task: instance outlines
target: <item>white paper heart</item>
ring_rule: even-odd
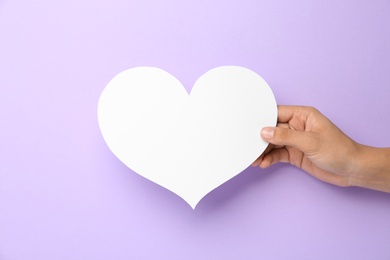
[[[277,105],[272,91],[264,80],[254,72],[246,68],[235,66],[224,66],[212,69],[198,79],[192,89],[190,96],[176,78],[161,69],[150,67],[138,67],[121,72],[111,80],[101,95],[98,106],[98,118],[100,129],[109,148],[122,162],[135,172],[175,193],[182,198],[193,208],[206,194],[244,170],[264,151],[268,144],[260,138],[260,129],[265,126],[275,126],[277,117]]]

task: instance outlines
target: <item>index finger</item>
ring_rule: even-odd
[[[295,117],[299,116],[300,117],[306,117],[309,113],[310,107],[302,106],[294,106],[278,105],[278,122],[281,123],[287,123],[292,119]]]

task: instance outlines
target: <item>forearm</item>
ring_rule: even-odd
[[[360,144],[355,166],[355,170],[350,177],[350,185],[355,186],[367,188],[386,192],[390,192],[390,148],[377,148],[361,145]]]

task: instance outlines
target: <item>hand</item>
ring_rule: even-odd
[[[262,138],[270,144],[266,151],[251,165],[266,168],[273,164],[280,162],[284,162],[289,163],[302,169],[320,180],[339,186],[359,186],[383,191],[390,192],[390,148],[374,148],[358,144],[346,135],[329,120],[317,110],[311,107],[278,106],[278,122],[277,127],[266,127],[262,129],[261,134]]]

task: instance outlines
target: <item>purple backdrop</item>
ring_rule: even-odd
[[[141,177],[127,168],[113,155],[104,142],[97,124],[97,104],[100,93],[111,78],[119,72],[132,67],[145,65],[161,67],[176,76],[189,90],[200,75],[211,68],[222,65],[240,65],[250,68],[264,77],[273,89],[279,104],[298,104],[315,106],[358,142],[378,146],[390,146],[390,15],[390,1],[363,1],[260,1],[256,0],[240,1],[125,0],[101,1],[25,1],[0,0],[0,260],[44,259],[347,259],[390,259],[390,194],[356,188],[340,188],[319,181],[291,166],[281,164],[266,170],[250,168],[206,196],[194,211],[176,195]]]

